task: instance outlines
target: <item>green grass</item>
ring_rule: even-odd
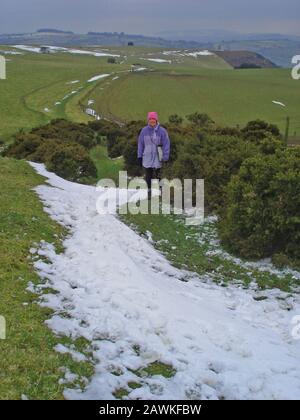
[[[68,118],[78,121],[78,115],[85,121],[89,120],[79,108],[66,108],[69,102],[84,91],[90,90],[93,86],[102,82],[92,83],[85,83],[94,75],[129,69],[128,64],[116,65],[108,64],[106,57],[102,58],[90,56],[83,56],[68,54],[54,54],[44,55],[29,53],[23,55],[9,56],[11,61],[7,62],[7,80],[0,80],[0,111],[1,115],[0,138],[9,141],[14,133],[20,129],[28,130],[38,125],[46,123],[54,118]],[[64,100],[62,99],[73,90],[78,90],[78,93]],[[72,85],[67,83],[78,79],[80,83]],[[55,106],[55,102],[62,102],[60,106]],[[44,112],[45,108],[49,108],[50,112]]]
[[[66,235],[64,229],[51,220],[43,210],[43,206],[32,188],[43,183],[43,178],[37,174],[26,162],[0,158],[0,310],[0,314],[5,317],[7,324],[7,340],[0,340],[1,357],[0,368],[0,399],[20,399],[23,394],[32,399],[45,399],[50,400],[63,398],[62,392],[66,385],[59,385],[58,380],[63,377],[62,367],[66,368],[78,375],[78,381],[70,386],[82,386],[81,377],[90,377],[93,373],[93,366],[90,362],[75,363],[69,355],[61,355],[53,350],[54,346],[61,343],[67,346],[73,345],[84,353],[89,344],[84,340],[79,338],[74,344],[68,337],[57,337],[48,329],[44,323],[52,314],[51,310],[42,308],[36,303],[38,296],[26,291],[29,281],[37,285],[41,282],[34,270],[31,262],[28,258],[30,248],[42,240],[55,244],[57,252],[62,251],[61,239]]]
[[[152,363],[145,367],[139,369],[139,370],[135,371],[135,374],[140,377],[145,377],[160,375],[166,378],[170,378],[174,376],[176,374],[176,370],[170,365],[157,361]]]
[[[97,176],[98,180],[103,179],[112,179],[118,186],[119,175],[119,171],[123,170],[124,163],[124,159],[122,157],[114,159],[111,159],[108,157],[107,148],[105,145],[99,145],[91,150],[90,155],[97,169]]]
[[[297,284],[291,273],[278,275],[267,271],[262,271],[254,266],[245,266],[246,260],[239,262],[236,261],[219,246],[216,222],[209,219],[204,223],[198,226],[187,226],[183,217],[176,215],[126,214],[128,215],[119,215],[122,220],[134,229],[141,235],[148,238],[148,232],[151,232],[155,247],[166,256],[175,267],[188,270],[209,278],[218,284],[225,287],[229,284],[235,284],[247,288],[255,282],[257,291],[274,288],[278,288],[286,292],[290,292]]]
[[[7,80],[0,80],[0,110],[1,116],[0,137],[9,142],[13,134],[20,129],[28,130],[36,126],[46,123],[54,118],[67,118],[80,122],[85,122],[92,119],[83,113],[80,104],[83,98],[89,98],[95,88],[101,86],[106,83],[106,79],[95,83],[86,83],[89,78],[97,74],[110,73],[129,70],[132,64],[138,61],[143,61],[144,65],[164,71],[169,71],[169,66],[159,64],[138,59],[143,56],[147,57],[151,53],[158,57],[167,58],[161,54],[162,49],[154,48],[137,47],[131,48],[126,47],[122,48],[110,48],[110,52],[122,55],[120,61],[125,60],[123,64],[107,64],[107,57],[98,57],[67,54],[62,53],[56,54],[38,54],[26,52],[22,55],[16,55],[8,56],[7,69]],[[174,67],[183,70],[197,71],[198,68],[207,67],[228,68],[227,64],[219,58],[206,57],[198,60],[187,58],[181,63],[174,63]],[[73,95],[65,99],[62,99],[73,91],[78,91]],[[79,84],[67,84],[74,80],[79,80]],[[7,49],[14,49],[5,45],[0,48]],[[54,104],[61,101],[60,105]]]
[[[131,381],[127,383],[127,388],[120,388],[115,391],[113,395],[117,399],[122,399],[128,396],[132,390],[136,389],[141,388],[144,381],[147,382],[147,378],[157,376],[162,376],[168,379],[172,378],[176,374],[176,370],[170,365],[163,363],[159,361],[156,361],[148,365],[137,370],[133,370],[130,372],[137,376],[137,381]]]
[[[166,122],[169,115],[176,113],[183,116],[196,111],[207,113],[219,124],[234,126],[238,125],[243,126],[250,120],[263,119],[278,125],[284,133],[286,122],[286,117],[290,116],[290,134],[300,133],[300,119],[298,110],[300,98],[300,92],[295,81],[291,78],[289,69],[263,69],[224,71],[225,70],[183,68],[179,69],[174,68],[170,71],[143,72],[126,75],[112,83],[109,88],[103,90],[95,89],[92,96],[96,101],[95,109],[100,114],[116,117],[121,120],[144,119],[150,108],[158,111],[161,122]],[[272,103],[273,99],[284,102],[288,107],[284,108]]]
[[[276,124],[284,131],[286,115],[290,115],[291,121],[290,135],[300,136],[300,122],[298,107],[300,94],[295,81],[291,78],[289,70],[281,69],[233,70],[222,58],[211,56],[196,58],[164,56],[162,48],[128,47],[110,47],[110,52],[120,54],[123,64],[107,64],[107,56],[103,58],[59,53],[46,55],[29,53],[8,57],[12,61],[7,62],[7,80],[0,80],[0,108],[1,118],[0,137],[9,142],[13,134],[20,129],[28,130],[38,125],[43,124],[54,118],[66,118],[80,122],[86,122],[91,119],[82,110],[81,105],[86,105],[89,99],[96,99],[95,107],[99,114],[121,120],[144,118],[149,109],[156,109],[160,115],[161,122],[165,122],[170,114],[177,113],[183,116],[196,111],[209,113],[219,124],[230,125],[243,125],[252,119],[261,118]],[[126,73],[134,62],[153,70],[148,72]],[[90,77],[101,73],[112,73],[111,77],[95,83],[86,83]],[[152,58],[172,59],[172,64],[150,62],[142,58]],[[280,100],[287,104],[287,109],[272,104],[272,100]],[[115,72],[121,72],[118,80],[112,81]],[[80,80],[78,84],[67,84],[74,80]],[[73,90],[78,92],[65,99]],[[61,101],[60,105],[54,104]]]

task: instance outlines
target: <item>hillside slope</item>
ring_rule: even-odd
[[[292,316],[299,314],[300,306],[298,297],[292,298],[288,312],[274,291],[270,292],[268,301],[255,301],[250,291],[232,287],[224,288],[213,285],[208,276],[199,278],[194,274],[176,269],[144,239],[140,237],[124,224],[113,214],[97,214],[96,202],[104,192],[95,188],[68,182],[48,172],[39,164],[32,164],[37,171],[48,178],[49,186],[39,186],[37,191],[52,218],[69,227],[71,235],[64,241],[65,253],[58,255],[50,244],[44,243],[41,253],[48,261],[36,261],[35,266],[43,280],[59,293],[44,296],[45,304],[57,311],[48,324],[56,333],[77,337],[82,336],[92,342],[93,354],[96,365],[96,374],[85,390],[65,390],[65,397],[77,399],[110,399],[120,395],[133,399],[300,399],[300,341],[293,340],[289,332]],[[154,363],[163,363],[169,367],[169,374],[149,376],[146,370]],[[120,191],[120,203],[127,201],[123,191]],[[107,193],[112,197],[117,191],[112,189]],[[101,202],[98,208],[103,209]]]
[[[276,68],[277,66],[271,61],[260,54],[254,52],[248,51],[214,51],[214,53],[223,59],[228,63],[235,68]]]

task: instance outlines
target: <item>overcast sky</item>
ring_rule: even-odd
[[[262,32],[266,33],[271,32],[300,35],[300,0],[295,0],[1,0],[0,7],[0,33],[23,32],[31,32],[39,28],[46,27],[69,30],[81,33],[92,31],[124,32],[134,34],[143,34],[147,35],[156,34],[161,31],[212,29],[231,30],[246,33]]]

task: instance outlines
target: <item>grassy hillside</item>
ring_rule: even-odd
[[[61,239],[65,233],[61,227],[52,221],[48,215],[43,211],[43,206],[31,188],[43,183],[43,178],[37,175],[33,169],[25,162],[0,158],[0,310],[0,315],[6,317],[7,327],[7,340],[0,340],[1,359],[0,364],[0,399],[20,399],[22,394],[31,399],[63,399],[62,393],[65,385],[59,383],[60,378],[64,377],[63,367],[79,375],[77,383],[80,386],[80,377],[92,374],[93,370],[91,365],[87,363],[75,363],[68,354],[63,355],[53,351],[58,342],[67,346],[73,343],[68,339],[61,337],[55,337],[43,322],[50,317],[51,311],[42,308],[35,303],[39,296],[26,291],[29,282],[40,284],[40,280],[33,270],[32,263],[28,258],[30,248],[34,247],[42,240],[52,243],[61,250]],[[82,340],[78,340],[75,344],[77,348],[84,350],[86,343]]]
[[[300,134],[300,120],[298,108],[300,94],[295,81],[291,79],[289,70],[279,69],[235,70],[219,57],[211,55],[190,56],[196,51],[190,50],[165,51],[167,49],[138,47],[105,47],[107,53],[120,55],[117,59],[118,64],[107,64],[107,57],[98,57],[69,53],[43,54],[25,53],[21,55],[7,55],[7,80],[0,81],[0,110],[1,114],[0,137],[9,142],[13,133],[20,129],[28,129],[47,122],[51,119],[61,117],[83,122],[92,119],[83,112],[83,107],[87,107],[88,100],[92,99],[96,101],[94,108],[98,113],[122,120],[144,118],[149,109],[157,109],[163,123],[172,112],[184,115],[197,111],[208,113],[219,123],[229,125],[246,124],[249,120],[259,118],[278,124],[283,132],[287,114],[291,119],[291,136]],[[104,73],[111,74],[108,78],[91,83],[87,83],[90,77]],[[147,68],[146,72],[129,72],[133,63]],[[273,99],[287,104],[286,109],[274,104]],[[2,46],[0,49],[8,50],[12,47]],[[163,60],[163,63],[149,60]],[[99,48],[93,48],[97,51],[104,51]],[[119,79],[113,80],[117,75]]]
[[[196,110],[207,113],[219,123],[234,126],[238,124],[244,125],[250,120],[261,118],[278,125],[283,132],[287,114],[291,119],[291,135],[295,132],[300,133],[300,118],[298,108],[300,97],[300,91],[296,89],[296,81],[291,79],[289,70],[281,69],[259,69],[226,71],[198,69],[197,73],[187,74],[177,71],[171,72],[135,73],[118,79],[107,89],[94,91],[92,97],[96,102],[95,110],[100,114],[114,115],[122,119],[132,119],[145,118],[146,112],[150,109],[158,110],[162,122],[164,122],[170,114],[177,113],[183,116]],[[286,109],[272,103],[273,99],[287,104]]]
[[[11,61],[7,61],[7,80],[0,80],[0,110],[1,116],[0,137],[7,141],[13,133],[20,129],[28,129],[47,122],[53,118],[66,117],[65,110],[66,105],[72,96],[66,97],[72,92],[91,88],[91,83],[86,83],[89,78],[102,73],[110,73],[116,70],[116,66],[107,63],[107,57],[102,58],[67,54],[46,55],[27,53],[23,55],[6,56]],[[118,70],[126,69],[129,65],[118,65]],[[69,84],[78,79],[79,83]],[[61,101],[61,105],[54,104]]]

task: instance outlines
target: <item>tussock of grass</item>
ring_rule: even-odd
[[[166,378],[170,378],[174,376],[176,374],[176,370],[170,365],[162,363],[162,362],[157,361],[152,363],[147,366],[136,371],[137,376],[143,377],[144,376],[153,376],[160,375]]]
[[[157,361],[148,365],[137,370],[132,370],[131,372],[136,375],[137,378],[140,378],[140,380],[144,380],[142,378],[152,377],[155,376],[160,375],[168,379],[172,377],[176,374],[176,370],[170,365]],[[124,388],[120,388],[116,390],[113,394],[116,399],[122,399],[130,394],[131,390],[137,389],[142,387],[142,384],[136,381],[131,381],[127,383],[128,389]]]

